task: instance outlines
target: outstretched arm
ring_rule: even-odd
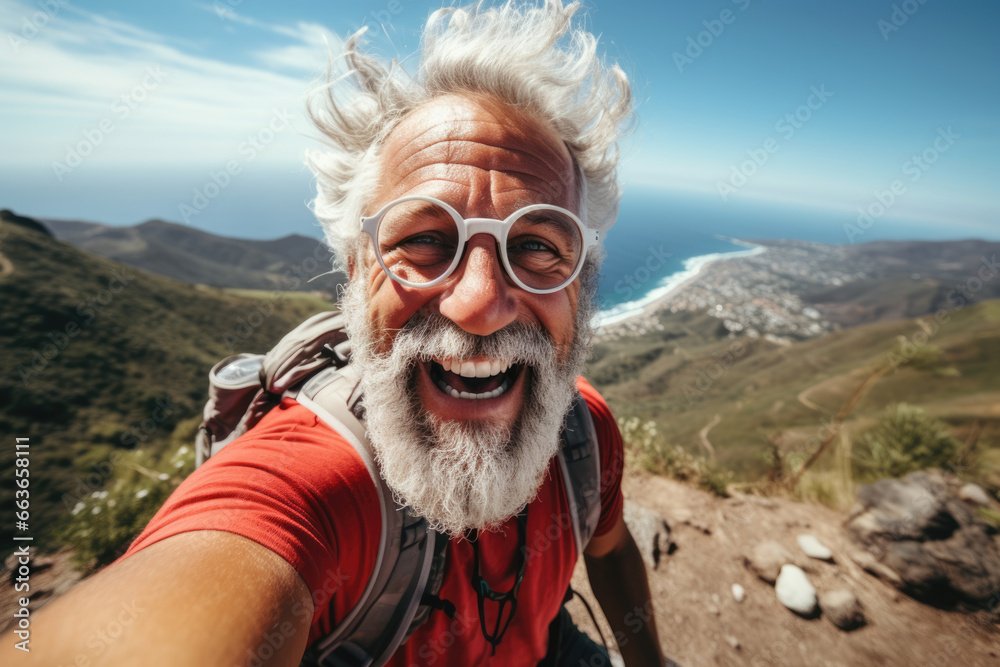
[[[13,648],[17,640],[10,632],[0,639],[0,663],[7,665],[147,665],[151,666],[256,664],[297,666],[305,649],[313,612],[313,602],[305,582],[283,558],[247,538],[224,532],[198,530],[169,537],[96,574],[41,611],[31,624],[30,654]]]
[[[640,552],[623,519],[620,516],[614,527],[606,534],[592,538],[585,552],[585,560],[590,584],[613,631],[625,664],[629,667],[658,667],[664,663],[656,628],[654,611],[644,563]]]

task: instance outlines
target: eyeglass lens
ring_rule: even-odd
[[[449,268],[459,249],[459,232],[456,224],[449,212],[436,204],[422,200],[410,200],[393,205],[383,216],[377,233],[377,248],[387,269],[399,278],[414,283],[430,282],[442,276]],[[506,250],[511,269],[522,283],[534,289],[551,289],[562,286],[568,281],[579,263],[584,244],[579,227],[573,219],[554,209],[541,209],[526,213],[513,222],[507,235]]]

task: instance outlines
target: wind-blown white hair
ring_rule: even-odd
[[[571,23],[580,6],[577,1],[565,6],[561,0],[546,0],[539,6],[509,1],[498,7],[489,6],[482,1],[464,8],[441,8],[430,15],[421,38],[421,55],[416,76],[411,78],[395,60],[387,66],[361,49],[365,27],[347,38],[342,50],[347,72],[334,79],[332,59],[325,84],[308,99],[308,112],[328,147],[307,153],[307,164],[317,178],[317,194],[310,207],[324,228],[326,238],[336,257],[336,268],[346,270],[346,260],[356,252],[361,235],[359,221],[377,186],[379,150],[390,132],[412,110],[433,97],[448,94],[482,94],[527,111],[552,124],[567,146],[581,181],[581,217],[589,227],[605,232],[616,220],[621,191],[617,178],[618,143],[632,128],[633,114],[630,84],[619,66],[606,66],[597,54],[597,37]]]

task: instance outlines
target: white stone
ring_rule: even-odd
[[[967,483],[959,490],[959,497],[963,500],[970,503],[983,506],[987,506],[991,503],[988,493],[980,486],[973,483]]]
[[[798,535],[797,540],[798,544],[805,554],[812,558],[823,560],[832,561],[833,557],[832,552],[815,537],[811,535]]]
[[[817,598],[815,589],[809,581],[804,571],[796,566],[787,564],[782,566],[775,584],[775,592],[779,601],[794,612],[804,616],[810,616],[814,613],[817,603]]]
[[[743,601],[745,594],[745,589],[739,584],[733,584],[731,588],[733,597],[738,603]]]

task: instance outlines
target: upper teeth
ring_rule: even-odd
[[[474,362],[470,361],[461,362],[453,359],[445,359],[441,360],[435,360],[443,367],[445,371],[453,372],[461,376],[473,378],[473,377],[482,378],[493,376],[503,372],[506,372],[510,365],[509,363],[496,360],[487,360]]]

